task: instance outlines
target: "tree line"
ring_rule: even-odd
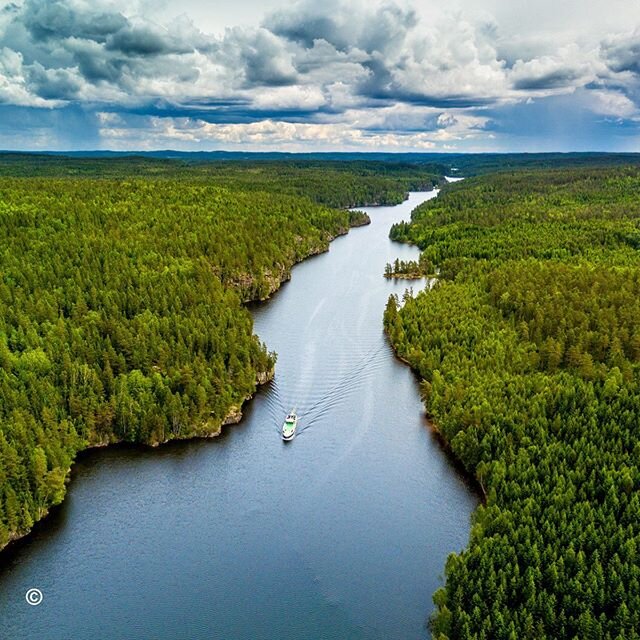
[[[486,499],[474,515],[469,547],[447,560],[445,586],[435,594],[436,613],[431,621],[432,636],[439,640],[589,639],[631,640],[640,636],[640,338],[639,169],[619,168],[519,171],[475,178],[445,188],[440,197],[416,208],[411,221],[393,228],[392,237],[417,244],[440,268],[440,280],[432,290],[406,297],[402,306],[392,297],[385,312],[385,328],[396,350],[419,373],[426,410],[452,450],[477,481]]]
[[[377,183],[372,172],[338,169],[342,180],[335,182],[329,170],[326,187],[320,188],[321,171],[310,168],[310,189],[304,193],[306,168],[275,167],[270,181],[267,167],[233,166],[218,180],[215,168],[145,160],[119,161],[83,161],[29,157],[0,163],[0,271],[0,548],[25,532],[54,505],[63,499],[68,471],[78,451],[89,446],[119,441],[154,444],[168,440],[216,433],[225,419],[236,411],[274,367],[275,357],[253,333],[252,317],[242,302],[268,297],[289,275],[292,265],[311,254],[327,250],[330,239],[367,220],[365,215],[327,207],[319,202],[330,192],[335,203],[350,204],[353,198],[396,198],[411,178],[397,171],[396,177]]]

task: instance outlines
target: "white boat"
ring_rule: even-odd
[[[282,439],[286,441],[290,441],[294,438],[297,425],[298,421],[298,417],[294,408],[286,417],[282,427]]]

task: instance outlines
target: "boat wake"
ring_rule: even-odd
[[[318,423],[339,406],[353,393],[362,387],[373,375],[383,363],[388,354],[388,345],[383,342],[377,349],[364,355],[335,381],[328,380],[328,388],[318,396],[307,399],[307,404],[300,402],[300,398],[288,398],[285,404],[282,391],[277,382],[277,375],[271,383],[266,399],[270,414],[273,418],[274,429],[280,432],[280,422],[282,417],[287,411],[286,407],[294,401],[297,403],[300,426],[297,431],[298,436]]]

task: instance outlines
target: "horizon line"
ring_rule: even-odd
[[[640,151],[604,151],[600,150],[550,151],[350,151],[346,150],[298,151],[283,151],[267,150],[261,151],[249,150],[245,151],[241,150],[216,149],[206,150],[183,150],[167,148],[157,148],[159,149],[141,150],[89,149],[65,150],[40,150],[0,149],[0,155],[58,155],[109,154],[129,156],[141,156],[153,154],[172,154],[191,155],[214,154],[243,155],[290,155],[294,156],[315,155],[370,155],[421,156],[452,156],[461,155],[465,156],[482,155],[533,155],[538,156],[561,155],[601,155],[624,156],[640,156]]]

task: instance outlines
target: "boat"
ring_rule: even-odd
[[[286,417],[282,427],[282,439],[286,441],[290,441],[294,438],[297,425],[298,421],[298,417],[294,408]]]

